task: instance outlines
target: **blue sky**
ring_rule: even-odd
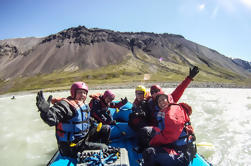
[[[244,60],[251,61],[251,0],[0,0],[0,40],[11,38],[30,37],[42,37],[50,35],[71,27],[75,27],[80,25],[89,28],[101,28],[124,32],[140,32],[169,33],[182,35],[187,39],[197,43],[216,50],[225,56],[239,58]]]

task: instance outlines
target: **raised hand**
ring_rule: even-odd
[[[50,103],[52,98],[52,95],[49,96],[47,100],[47,102],[45,99],[43,95],[43,91],[39,91],[37,94],[36,99],[36,105],[39,110],[39,111],[43,112],[47,112],[48,111],[50,107]]]
[[[123,98],[125,99],[121,98],[121,101],[123,105],[127,103],[128,101],[127,97]]]
[[[199,72],[199,68],[196,66],[195,66],[191,69],[190,67],[189,72],[189,76],[192,80]]]

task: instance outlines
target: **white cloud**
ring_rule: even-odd
[[[246,7],[251,8],[251,0],[240,0],[240,2],[246,6]]]
[[[201,11],[205,9],[205,4],[202,4],[198,5],[198,10]]]
[[[250,9],[251,9],[251,0],[216,0],[217,4],[221,6],[221,8],[222,6],[224,10],[229,12],[231,13],[235,12],[239,10],[239,8],[238,8],[240,4]]]

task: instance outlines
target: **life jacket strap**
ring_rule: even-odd
[[[73,122],[73,124],[77,124],[88,123],[90,121],[87,120],[83,120],[85,121]]]
[[[67,133],[67,132],[60,129],[57,129],[55,130],[63,133]]]
[[[87,131],[90,129],[86,129],[86,130],[78,132],[74,132],[74,134],[78,134],[87,133]]]

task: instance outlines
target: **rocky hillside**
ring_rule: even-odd
[[[251,62],[249,62],[239,59],[233,59],[233,62],[237,64],[239,66],[240,66],[246,70],[250,71],[251,73]]]
[[[169,72],[171,74],[184,75],[189,66],[196,65],[201,68],[201,81],[208,81],[213,78],[211,81],[234,80],[244,81],[249,80],[251,74],[248,68],[242,63],[237,62],[221,54],[214,50],[185,39],[183,36],[164,33],[160,34],[141,32],[137,33],[123,32],[116,32],[111,30],[99,29],[98,28],[88,29],[83,26],[74,28],[70,28],[44,38],[35,38],[13,39],[4,40],[0,41],[0,77],[1,81],[0,85],[7,87],[6,85],[9,80],[17,80],[17,78],[31,78],[42,74],[46,74],[78,71],[79,72],[91,71],[95,72],[102,67],[104,70],[111,65],[117,65],[117,70],[123,70],[123,72],[114,77],[120,77],[134,71],[139,75],[147,73],[153,74]],[[151,81],[158,81],[157,77]],[[88,79],[93,77],[89,74]],[[120,79],[123,83],[123,78]]]

